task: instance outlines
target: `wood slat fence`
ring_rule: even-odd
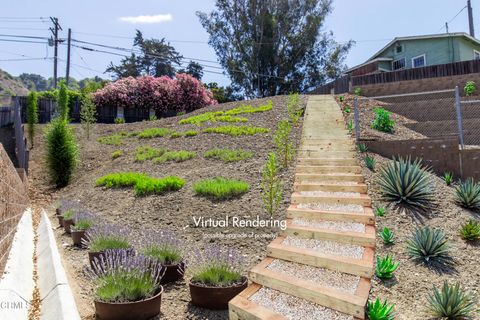
[[[14,122],[14,108],[11,106],[7,106],[3,107],[0,107],[0,127],[4,127],[12,125]]]
[[[22,122],[21,112],[19,99],[16,97],[14,100],[14,126],[15,132],[16,154],[18,163],[18,167],[24,169],[26,173],[28,173],[29,157],[29,151],[26,138],[24,132],[24,126]]]

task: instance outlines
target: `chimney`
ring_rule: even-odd
[[[467,3],[468,11],[469,29],[470,35],[473,37],[475,37],[475,34],[473,20],[473,12],[471,4],[471,0],[468,0]]]

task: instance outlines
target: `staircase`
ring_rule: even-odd
[[[374,217],[369,196],[355,154],[355,145],[346,128],[340,108],[331,96],[310,96],[306,110],[291,203],[287,211],[287,230],[267,246],[267,258],[250,271],[249,277],[253,284],[229,302],[229,316],[231,320],[269,319],[293,319],[297,320],[322,319],[335,319],[348,320],[365,318],[364,311],[371,285],[370,280],[374,272],[374,258],[375,236]]]

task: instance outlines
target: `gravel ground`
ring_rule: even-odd
[[[262,288],[249,299],[256,303],[272,310],[288,319],[295,320],[353,320],[353,316],[346,315],[311,302],[274,290],[266,288]]]
[[[364,212],[364,210],[363,206],[359,205],[349,204],[337,204],[315,203],[308,203],[306,204],[298,204],[297,206],[298,208],[307,209],[322,210],[329,211],[350,212]]]
[[[317,220],[310,220],[298,218],[294,218],[292,221],[292,224],[301,226],[317,228],[324,229],[330,229],[338,231],[353,232],[365,233],[365,225],[360,223],[350,222],[325,221]]]
[[[362,259],[364,247],[354,245],[344,244],[337,242],[329,241],[325,240],[307,239],[289,236],[287,236],[281,244],[302,248],[315,250],[325,254],[335,255],[342,256],[355,259]]]
[[[310,266],[302,264],[275,259],[272,263],[268,265],[267,269],[299,278],[301,279],[310,281],[316,284],[325,286],[353,294],[354,294],[358,286],[361,277],[327,269]]]
[[[359,197],[361,193],[353,192],[339,192],[319,191],[301,191],[300,194],[304,196],[316,196],[335,197]]]
[[[80,126],[74,125],[80,144],[80,165],[70,185],[60,190],[52,190],[44,169],[42,136],[38,134],[31,154],[30,171],[31,184],[39,194],[51,197],[51,203],[60,198],[79,199],[83,206],[97,213],[106,220],[129,227],[134,240],[154,229],[166,229],[176,232],[185,243],[186,248],[202,247],[208,243],[230,246],[240,251],[246,260],[245,270],[249,270],[265,257],[265,249],[278,232],[278,228],[238,228],[230,224],[227,228],[195,227],[193,216],[223,220],[226,216],[253,219],[257,216],[267,218],[260,195],[261,172],[266,156],[274,147],[272,136],[278,121],[287,117],[285,96],[272,97],[274,109],[268,112],[245,115],[249,122],[241,124],[272,129],[270,133],[251,136],[234,137],[223,135],[201,133],[195,137],[140,139],[134,137],[126,138],[121,146],[102,145],[96,141],[97,137],[122,131],[129,132],[155,127],[168,128],[175,131],[200,130],[204,127],[230,125],[225,123],[204,124],[201,128],[194,125],[179,125],[177,120],[211,110],[223,110],[240,106],[239,102],[205,108],[183,116],[129,124],[97,124],[90,142],[85,139]],[[95,186],[95,180],[109,172],[131,171],[142,172],[157,177],[169,175],[178,175],[186,180],[184,188],[177,192],[137,198],[131,189],[114,189],[104,190]],[[83,319],[94,319],[94,313],[91,283],[84,277],[84,269],[87,264],[87,251],[71,247],[71,239],[58,228],[56,234],[62,257]],[[167,319],[227,319],[227,312],[203,310],[191,305],[188,289],[185,282],[166,286],[162,301],[162,316]],[[194,195],[191,184],[201,179],[214,177],[218,175],[245,181],[251,185],[249,192],[240,198],[221,202],[215,202]],[[134,162],[134,151],[139,146],[163,147],[172,150],[183,150],[196,151],[199,155],[194,159],[179,163],[170,162],[161,164],[146,161],[142,163]],[[254,157],[244,161],[229,163],[203,158],[203,152],[213,148],[239,148],[254,151]],[[284,184],[284,196],[277,218],[283,219],[291,199],[294,166],[282,173]],[[301,123],[292,130],[293,141],[298,141],[301,133]],[[111,153],[121,149],[125,155],[112,161]],[[249,101],[254,106],[263,104],[271,98]],[[306,97],[302,97],[302,104],[306,103]]]

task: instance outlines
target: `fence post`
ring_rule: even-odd
[[[457,120],[458,129],[461,148],[463,151],[464,147],[464,138],[463,123],[461,105],[460,95],[458,86],[456,86],[455,89],[455,104]]]
[[[360,137],[360,131],[359,110],[358,101],[358,97],[355,97],[354,100],[354,121],[355,133],[356,141],[359,141]]]

